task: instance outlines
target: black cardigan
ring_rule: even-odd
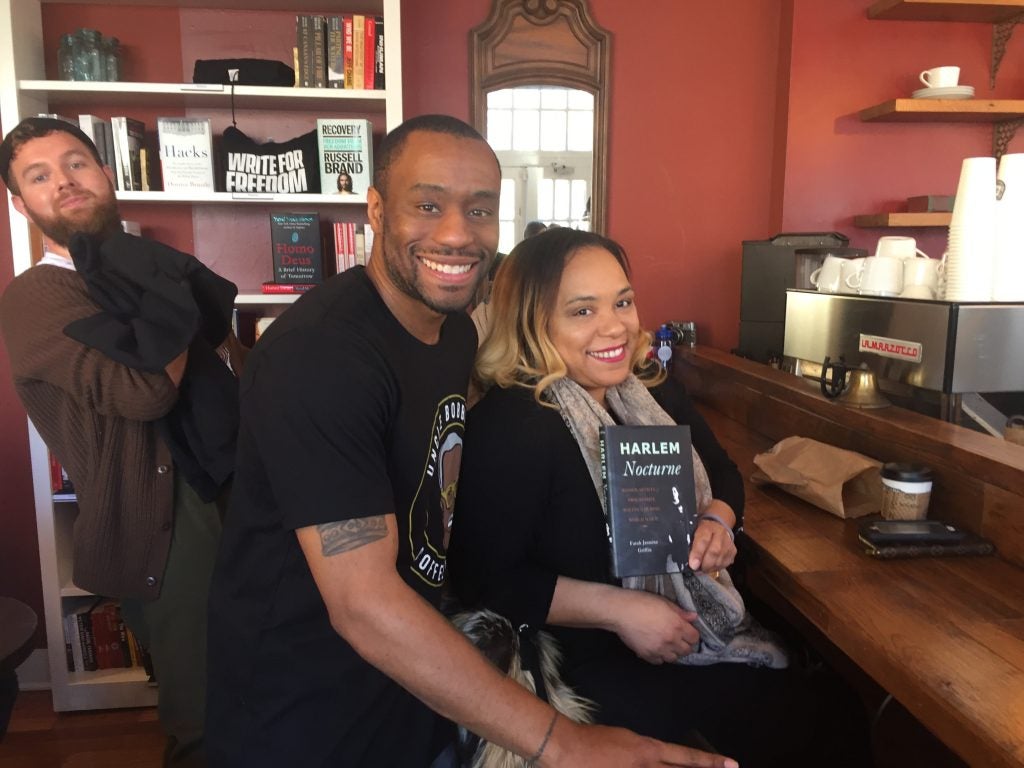
[[[532,390],[519,387],[493,389],[469,412],[449,557],[449,577],[459,600],[466,606],[485,606],[506,616],[516,626],[544,627],[559,575],[592,582],[617,583],[610,575],[609,550],[601,504],[581,452],[558,411],[535,402]],[[709,474],[713,496],[729,504],[742,523],[744,493],[741,475],[679,383],[670,380],[651,391],[660,404],[678,423],[690,425],[693,443]],[[602,653],[618,638],[601,630],[546,627],[561,641],[568,666]]]

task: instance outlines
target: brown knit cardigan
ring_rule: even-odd
[[[65,325],[100,311],[88,295],[84,281],[75,271],[49,265],[38,265],[21,274],[9,285],[0,304],[0,326],[8,351],[16,390],[31,419],[52,452],[64,466],[76,489],[79,512],[74,526],[73,571],[75,585],[100,595],[152,599],[158,596],[171,542],[174,470],[169,449],[159,440],[152,422],[166,414],[177,400],[177,389],[168,376],[141,372],[121,365],[102,354],[63,335]],[[241,359],[231,361],[239,372]]]

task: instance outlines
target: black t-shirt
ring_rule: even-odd
[[[307,294],[272,325],[249,356],[241,385],[242,413],[237,469],[210,598],[209,671],[207,742],[212,766],[426,766],[449,727],[414,697],[366,662],[335,631],[293,531],[311,525],[395,513],[399,532],[398,572],[415,591],[438,606],[446,568],[447,528],[460,466],[465,414],[465,393],[477,340],[471,320],[461,313],[447,318],[437,345],[426,345],[411,336],[391,314],[361,268],[351,269]]]

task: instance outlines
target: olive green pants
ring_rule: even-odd
[[[206,766],[202,742],[205,713],[206,676],[207,604],[215,557],[222,527],[218,504],[203,502],[189,485],[176,472],[172,541],[159,598],[153,601],[127,599],[122,601],[122,616],[142,645],[149,650],[158,684],[158,711],[161,726],[169,738],[164,758],[164,766]]]

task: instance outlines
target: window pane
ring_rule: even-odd
[[[568,113],[568,149],[572,151],[578,151],[591,152],[593,147],[593,112],[571,111]]]
[[[515,244],[514,221],[501,221],[499,224],[499,236],[498,251],[505,254],[509,253]]]
[[[570,214],[573,219],[582,219],[586,212],[586,205],[588,197],[586,181],[581,179],[575,179],[571,181],[571,191]]]
[[[565,179],[554,180],[554,199],[553,218],[560,221],[564,221],[569,218],[570,204],[570,187],[569,180]]]
[[[499,211],[498,215],[501,220],[512,220],[515,218],[516,198],[516,181],[513,179],[503,178],[501,181],[500,192]]]
[[[512,111],[503,109],[488,109],[487,116],[487,141],[494,150],[498,151],[512,149]]]
[[[538,181],[537,196],[537,213],[538,219],[545,221],[549,221],[553,219],[554,202],[553,191],[553,180],[549,179],[542,179]]]
[[[594,107],[594,95],[588,92],[580,90],[571,89],[567,91],[568,99],[568,108],[574,110],[584,110],[593,111]]]
[[[539,146],[540,113],[534,110],[524,111],[516,110],[513,114],[513,135],[512,148],[516,151],[536,151]]]
[[[566,112],[545,110],[540,113],[540,149],[548,151],[564,151],[566,147]]]
[[[541,91],[541,95],[540,105],[542,109],[554,109],[563,110],[567,109],[568,93],[567,89],[555,88],[546,88]]]
[[[513,105],[513,89],[503,89],[488,93],[487,98],[487,104],[488,108],[500,108],[511,109]]]
[[[513,90],[513,105],[515,109],[538,109],[540,106],[540,89],[519,87]]]

